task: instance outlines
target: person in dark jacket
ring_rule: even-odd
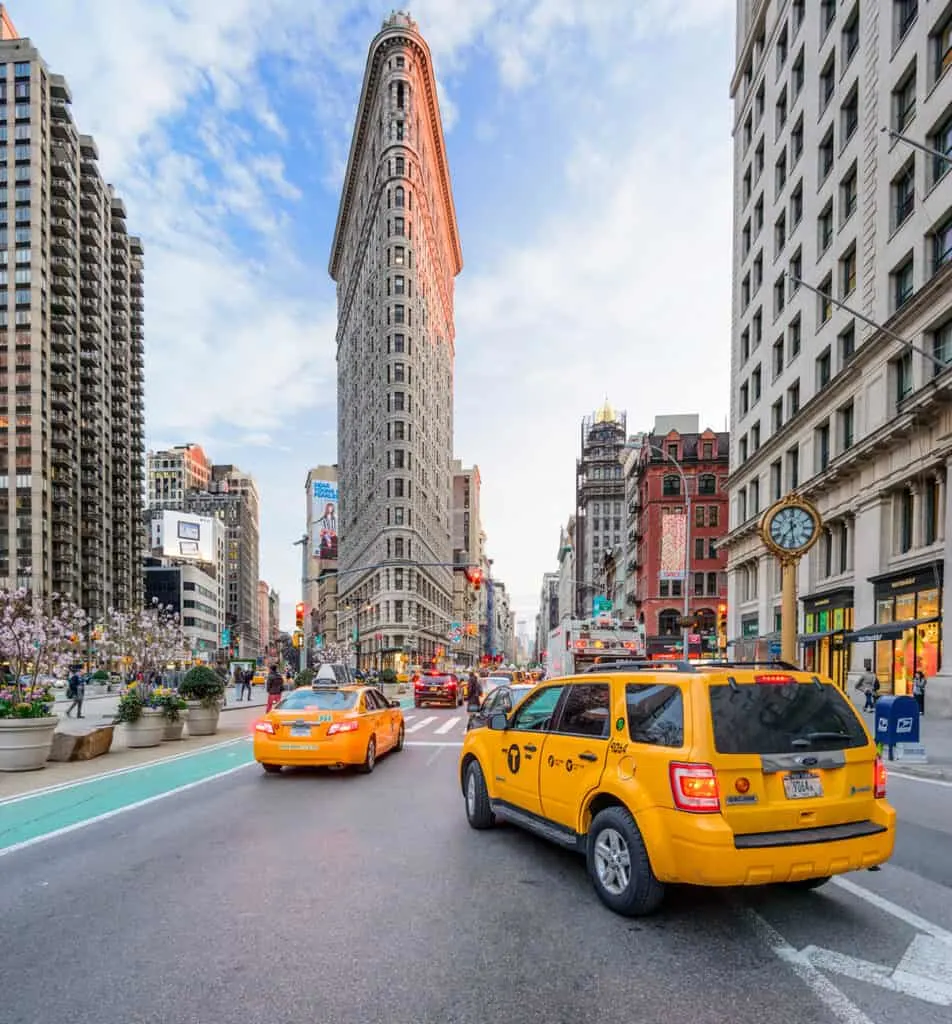
[[[239,700],[243,700],[247,695],[247,699],[250,703],[252,699],[252,690],[253,674],[251,670],[245,670],[242,677],[242,681],[241,692]]]
[[[283,694],[284,686],[284,681],[278,670],[276,665],[272,665],[266,681],[267,699],[266,713],[270,712],[275,705],[280,701]]]

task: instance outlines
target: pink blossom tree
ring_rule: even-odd
[[[163,606],[155,598],[150,607],[134,611],[121,611],[110,607],[99,641],[99,647],[107,657],[120,662],[124,672],[133,676],[141,672],[144,676],[172,662],[184,661],[189,655],[189,645],[178,616],[170,606]]]
[[[84,611],[67,599],[54,594],[47,600],[36,597],[23,588],[15,591],[0,591],[0,656],[8,679],[0,688],[0,717],[31,717],[52,711],[53,695],[49,686],[38,681],[44,676],[53,675],[64,676],[72,663],[82,658],[82,642],[88,622]]]

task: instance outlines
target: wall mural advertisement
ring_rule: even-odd
[[[324,560],[336,560],[338,556],[338,486],[336,481],[314,480],[312,495],[312,514],[316,517],[312,524],[312,534],[313,556]]]
[[[687,521],[685,512],[665,512],[662,516],[661,547],[659,578],[663,580],[683,579],[685,574]]]

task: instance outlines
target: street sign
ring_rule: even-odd
[[[612,610],[613,604],[611,600],[606,597],[600,595],[593,598],[593,615],[598,615]]]
[[[700,634],[696,633],[689,633],[688,636],[689,643],[694,644],[698,644],[701,642],[701,638]]]
[[[322,650],[323,646],[324,639],[322,634],[316,634],[314,638],[314,646],[316,650]]]
[[[221,635],[221,645],[225,647],[229,646],[231,642],[231,634],[229,629],[223,629]]]
[[[781,643],[774,641],[769,644],[769,653],[771,657],[779,657],[782,652],[782,648]]]

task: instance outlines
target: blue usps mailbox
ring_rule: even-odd
[[[896,744],[918,743],[920,736],[920,714],[918,704],[914,698],[907,696],[884,696],[877,701],[875,711],[875,740],[889,749],[889,759],[893,760],[893,749]]]

